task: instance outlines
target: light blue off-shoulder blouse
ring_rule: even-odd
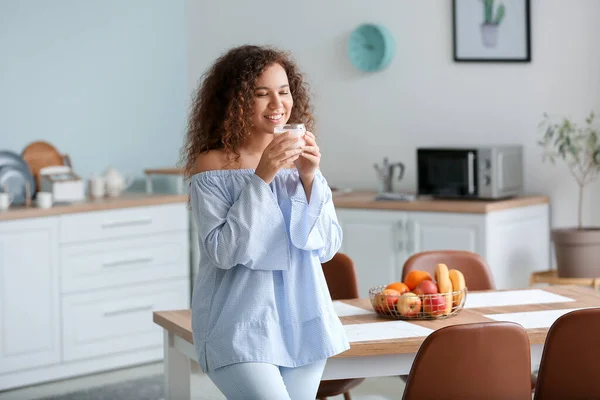
[[[330,260],[341,246],[342,231],[338,223],[329,186],[320,171],[315,174],[309,203],[296,169],[281,169],[268,185],[250,169],[237,170],[213,170],[194,175],[190,183],[190,198],[194,217],[197,224],[200,250],[199,269],[194,286],[192,304],[192,331],[199,365],[205,373],[220,367],[239,362],[263,362],[288,367],[296,367],[341,353],[350,347],[342,325],[334,310],[322,269],[321,263]]]

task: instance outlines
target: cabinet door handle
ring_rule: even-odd
[[[104,229],[117,228],[122,227],[140,225],[146,225],[151,223],[153,219],[149,218],[146,218],[142,219],[133,220],[125,221],[117,221],[105,223],[100,226]]]
[[[153,258],[149,257],[145,258],[139,258],[122,260],[110,262],[102,263],[103,267],[115,267],[125,265],[136,264],[149,263],[153,261]]]
[[[109,311],[104,312],[104,317],[108,317],[137,312],[142,311],[152,310],[153,309],[153,305],[145,305],[147,306],[143,306],[133,307],[121,309]]]
[[[414,225],[411,221],[406,224],[407,238],[408,236],[407,243],[408,243],[407,248],[407,252],[411,256],[414,251],[414,240],[415,242],[414,233]]]
[[[468,159],[468,193],[470,194],[474,194],[475,190],[474,173],[475,175],[475,157],[473,152],[469,152],[467,155]]]
[[[397,223],[398,249],[400,251],[404,251],[405,244],[404,241],[404,225],[402,221],[400,221]]]

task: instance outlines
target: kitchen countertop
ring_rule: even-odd
[[[438,212],[463,213],[485,213],[502,210],[549,203],[549,199],[547,196],[535,195],[525,196],[501,200],[452,200],[430,199],[418,199],[411,201],[381,200],[373,200],[377,192],[365,191],[358,191],[347,193],[338,193],[334,192],[333,201],[336,208],[343,209],[361,209],[384,210],[411,211]]]
[[[372,191],[357,191],[348,193],[334,193],[333,201],[336,208],[343,209],[361,209],[384,210],[437,212],[468,213],[484,213],[539,204],[548,204],[550,199],[546,196],[525,196],[509,199],[492,201],[486,200],[453,200],[419,199],[412,201],[397,201],[393,200],[379,201],[373,200],[376,192]],[[47,209],[41,209],[34,206],[12,206],[6,211],[0,211],[0,221],[51,216],[74,213],[147,206],[187,202],[188,194],[159,194],[137,193],[126,193],[114,198],[107,197],[98,199],[90,199],[80,202],[68,204],[56,204],[52,207]]]
[[[55,204],[53,207],[45,209],[38,208],[34,205],[30,206],[11,206],[7,211],[0,211],[0,221],[61,215],[65,214],[127,208],[134,207],[138,207],[187,202],[188,198],[187,194],[158,194],[136,193],[126,193],[114,198],[108,197],[97,199],[90,199],[80,202],[68,204]],[[32,204],[36,203],[33,200]]]

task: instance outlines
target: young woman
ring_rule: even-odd
[[[200,252],[199,270],[195,283],[192,304],[194,342],[200,367],[228,399],[295,400],[314,400],[327,358],[350,348],[347,338],[333,307],[321,264],[331,259],[340,247],[342,237],[327,181],[319,170],[320,154],[312,129],[308,90],[298,69],[287,54],[270,48],[254,46],[243,46],[232,49],[218,59],[205,75],[192,108],[184,151],[185,173],[190,182],[190,203],[198,229]],[[308,129],[302,143],[287,134],[273,135],[274,128],[288,123],[304,123]]]

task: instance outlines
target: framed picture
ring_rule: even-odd
[[[453,0],[453,44],[454,60],[458,62],[531,62],[531,54],[530,0]]]

